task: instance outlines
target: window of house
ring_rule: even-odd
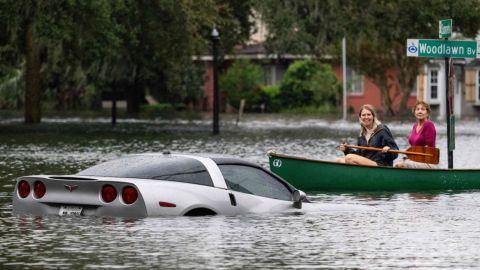
[[[276,67],[273,65],[266,65],[268,66],[264,66],[265,74],[265,85],[273,85],[275,84],[277,80],[276,75]]]
[[[265,77],[265,85],[275,85],[279,83],[283,77],[286,70],[283,66],[277,65],[266,65],[265,67],[264,65]]]
[[[287,70],[287,66],[279,65],[277,65],[275,69],[276,73],[275,79],[276,78],[275,84],[279,84],[280,82],[283,78]]]
[[[478,69],[476,73],[476,88],[477,96],[476,98],[478,103],[480,100],[480,69]]]
[[[429,91],[429,96],[430,102],[438,102],[439,100],[439,87],[438,80],[439,70],[437,69],[431,69],[429,72],[429,77],[428,81],[429,85],[428,87]]]
[[[351,95],[362,95],[364,92],[364,86],[363,88],[364,80],[364,76],[354,70],[350,68],[347,68],[347,84],[348,94]]]

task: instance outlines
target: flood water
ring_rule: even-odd
[[[304,209],[285,213],[203,217],[168,217],[137,219],[103,218],[97,217],[17,216],[12,214],[11,200],[16,176],[37,174],[71,174],[97,163],[131,153],[170,151],[188,153],[221,153],[234,155],[268,167],[268,160],[265,155],[268,150],[330,160],[341,154],[335,147],[344,139],[353,144],[358,133],[358,123],[299,118],[255,117],[251,116],[236,125],[234,120],[222,120],[220,136],[211,136],[211,122],[207,120],[120,120],[117,126],[112,128],[108,119],[95,120],[67,119],[44,119],[40,126],[22,125],[18,119],[0,121],[0,269],[263,269],[470,269],[478,269],[480,262],[480,250],[477,245],[480,239],[480,192],[442,193],[324,193],[307,194],[314,203],[304,205]],[[480,123],[473,121],[458,122],[454,163],[455,168],[479,168],[480,158],[477,142],[480,137]],[[407,137],[413,123],[387,123],[393,132],[401,150],[408,146]],[[437,124],[437,145],[442,151],[441,166],[446,168],[446,125]]]

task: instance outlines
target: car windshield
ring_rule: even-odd
[[[208,172],[204,166],[200,161],[186,157],[166,156],[144,155],[135,155],[102,163],[79,172],[77,175],[131,178],[154,179],[170,181],[190,183],[210,186],[214,186],[212,180]]]

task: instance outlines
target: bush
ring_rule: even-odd
[[[281,102],[279,98],[280,91],[280,87],[277,85],[272,85],[270,86],[265,86],[261,88],[264,98],[265,110],[268,112],[277,112],[282,109],[281,108]]]
[[[313,60],[302,60],[294,63],[289,67],[280,85],[280,92],[279,97],[282,107],[287,108],[295,108],[307,106],[317,107],[324,104],[338,105],[341,89],[340,85],[330,65],[322,64]]]
[[[167,112],[171,112],[175,111],[175,109],[174,105],[166,103],[158,103],[160,104],[148,105],[143,105],[142,107],[142,111],[143,111],[147,114],[159,114]]]
[[[237,59],[230,67],[225,74],[221,77],[220,84],[221,91],[223,92],[231,105],[238,109],[241,99],[245,99],[247,108],[251,108],[255,105],[259,105],[263,100],[261,86],[264,80],[264,71],[260,66],[253,64],[248,60],[243,59]]]

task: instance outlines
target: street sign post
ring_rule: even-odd
[[[445,58],[445,87],[446,101],[447,123],[448,168],[453,169],[453,149],[455,148],[454,139],[454,119],[449,92],[454,90],[449,88],[449,73],[451,68],[454,69],[449,64],[452,58],[480,58],[480,42],[467,40],[448,40],[452,34],[452,19],[439,20],[439,37],[444,39],[437,40],[427,39],[407,39],[407,49],[406,47],[407,56],[414,57],[426,57],[433,58],[438,57]],[[451,73],[453,77],[454,72],[452,69]]]
[[[407,39],[407,56],[416,57],[439,57],[443,58],[447,57],[454,58],[480,58],[480,43],[476,41],[472,40],[445,40],[423,39]]]
[[[452,34],[452,19],[447,19],[445,20],[440,20],[439,23],[439,38],[450,38]]]

